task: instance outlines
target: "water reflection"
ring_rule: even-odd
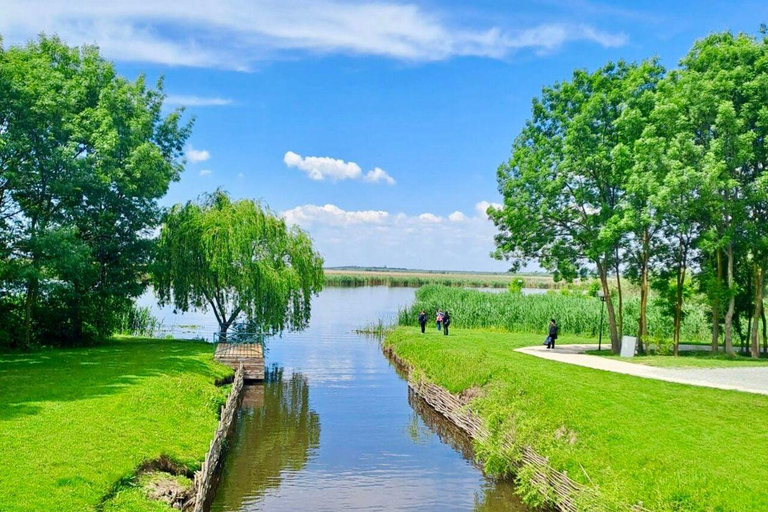
[[[429,411],[409,404],[407,382],[395,372],[376,341],[353,331],[380,319],[396,319],[398,309],[413,300],[414,289],[381,288],[326,289],[313,301],[312,324],[305,332],[289,333],[270,342],[269,361],[285,369],[285,373],[259,387],[250,388],[230,449],[225,458],[224,474],[213,507],[216,512],[265,510],[271,512],[363,510],[368,511],[420,511],[520,510],[507,483],[486,478],[472,462],[471,445],[449,433],[450,426],[431,418]],[[318,416],[322,418],[322,438]]]
[[[247,386],[244,391],[243,402],[237,418],[236,430],[233,434],[228,455],[225,459],[221,479],[211,511],[257,510],[265,492],[269,489],[278,488],[289,475],[304,469],[320,442],[320,417],[309,407],[309,388],[306,377],[296,372],[284,380],[283,369],[274,368],[268,371],[264,383]]]
[[[471,440],[467,434],[435,410],[425,401],[409,388],[408,395],[408,402],[414,411],[414,415],[409,429],[412,439],[417,443],[426,442],[433,433],[437,435],[442,442],[450,446],[459,453],[467,460],[473,462],[478,469],[482,470],[482,466],[477,463]],[[511,481],[502,479],[498,480],[488,479],[483,484],[481,489],[475,492],[474,507],[475,512],[523,512],[527,510],[514,492],[514,485]]]

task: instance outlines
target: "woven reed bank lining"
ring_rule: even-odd
[[[186,504],[185,511],[193,507],[194,512],[203,512],[213,497],[211,493],[215,483],[218,470],[220,466],[224,444],[232,429],[241,398],[244,381],[244,370],[242,362],[237,369],[230,393],[225,404],[222,409],[219,423],[201,469],[195,473],[194,482],[195,498]]]
[[[482,420],[470,410],[466,400],[433,383],[426,381],[416,381],[411,378],[411,366],[395,354],[391,347],[383,347],[384,354],[392,361],[399,372],[407,377],[409,388],[437,411],[474,439],[479,440],[487,439],[490,434]],[[577,497],[591,501],[594,499],[595,505],[589,510],[600,511],[599,500],[592,489],[570,479],[566,474],[551,467],[547,458],[539,454],[530,447],[523,447],[518,467],[527,466],[533,469],[532,483],[539,489],[546,489],[547,494],[554,495],[555,507],[562,512],[579,512],[575,501]],[[626,506],[627,512],[652,512],[638,505]]]

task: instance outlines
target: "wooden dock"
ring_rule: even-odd
[[[265,372],[265,367],[263,347],[261,343],[218,343],[216,347],[215,356],[215,360],[236,370],[241,362],[245,372],[243,377],[247,380],[264,380]]]

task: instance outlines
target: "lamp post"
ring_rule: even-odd
[[[600,319],[599,338],[599,346],[598,351],[602,350],[601,349],[602,334],[603,326],[603,318],[604,306],[606,298],[602,290],[598,292],[598,296],[601,302],[601,315]]]

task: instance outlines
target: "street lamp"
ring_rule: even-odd
[[[598,351],[602,350],[601,349],[602,334],[603,326],[603,318],[604,306],[606,299],[604,292],[601,289],[598,293],[598,296],[601,302],[601,315],[600,319],[599,338],[599,346]]]

